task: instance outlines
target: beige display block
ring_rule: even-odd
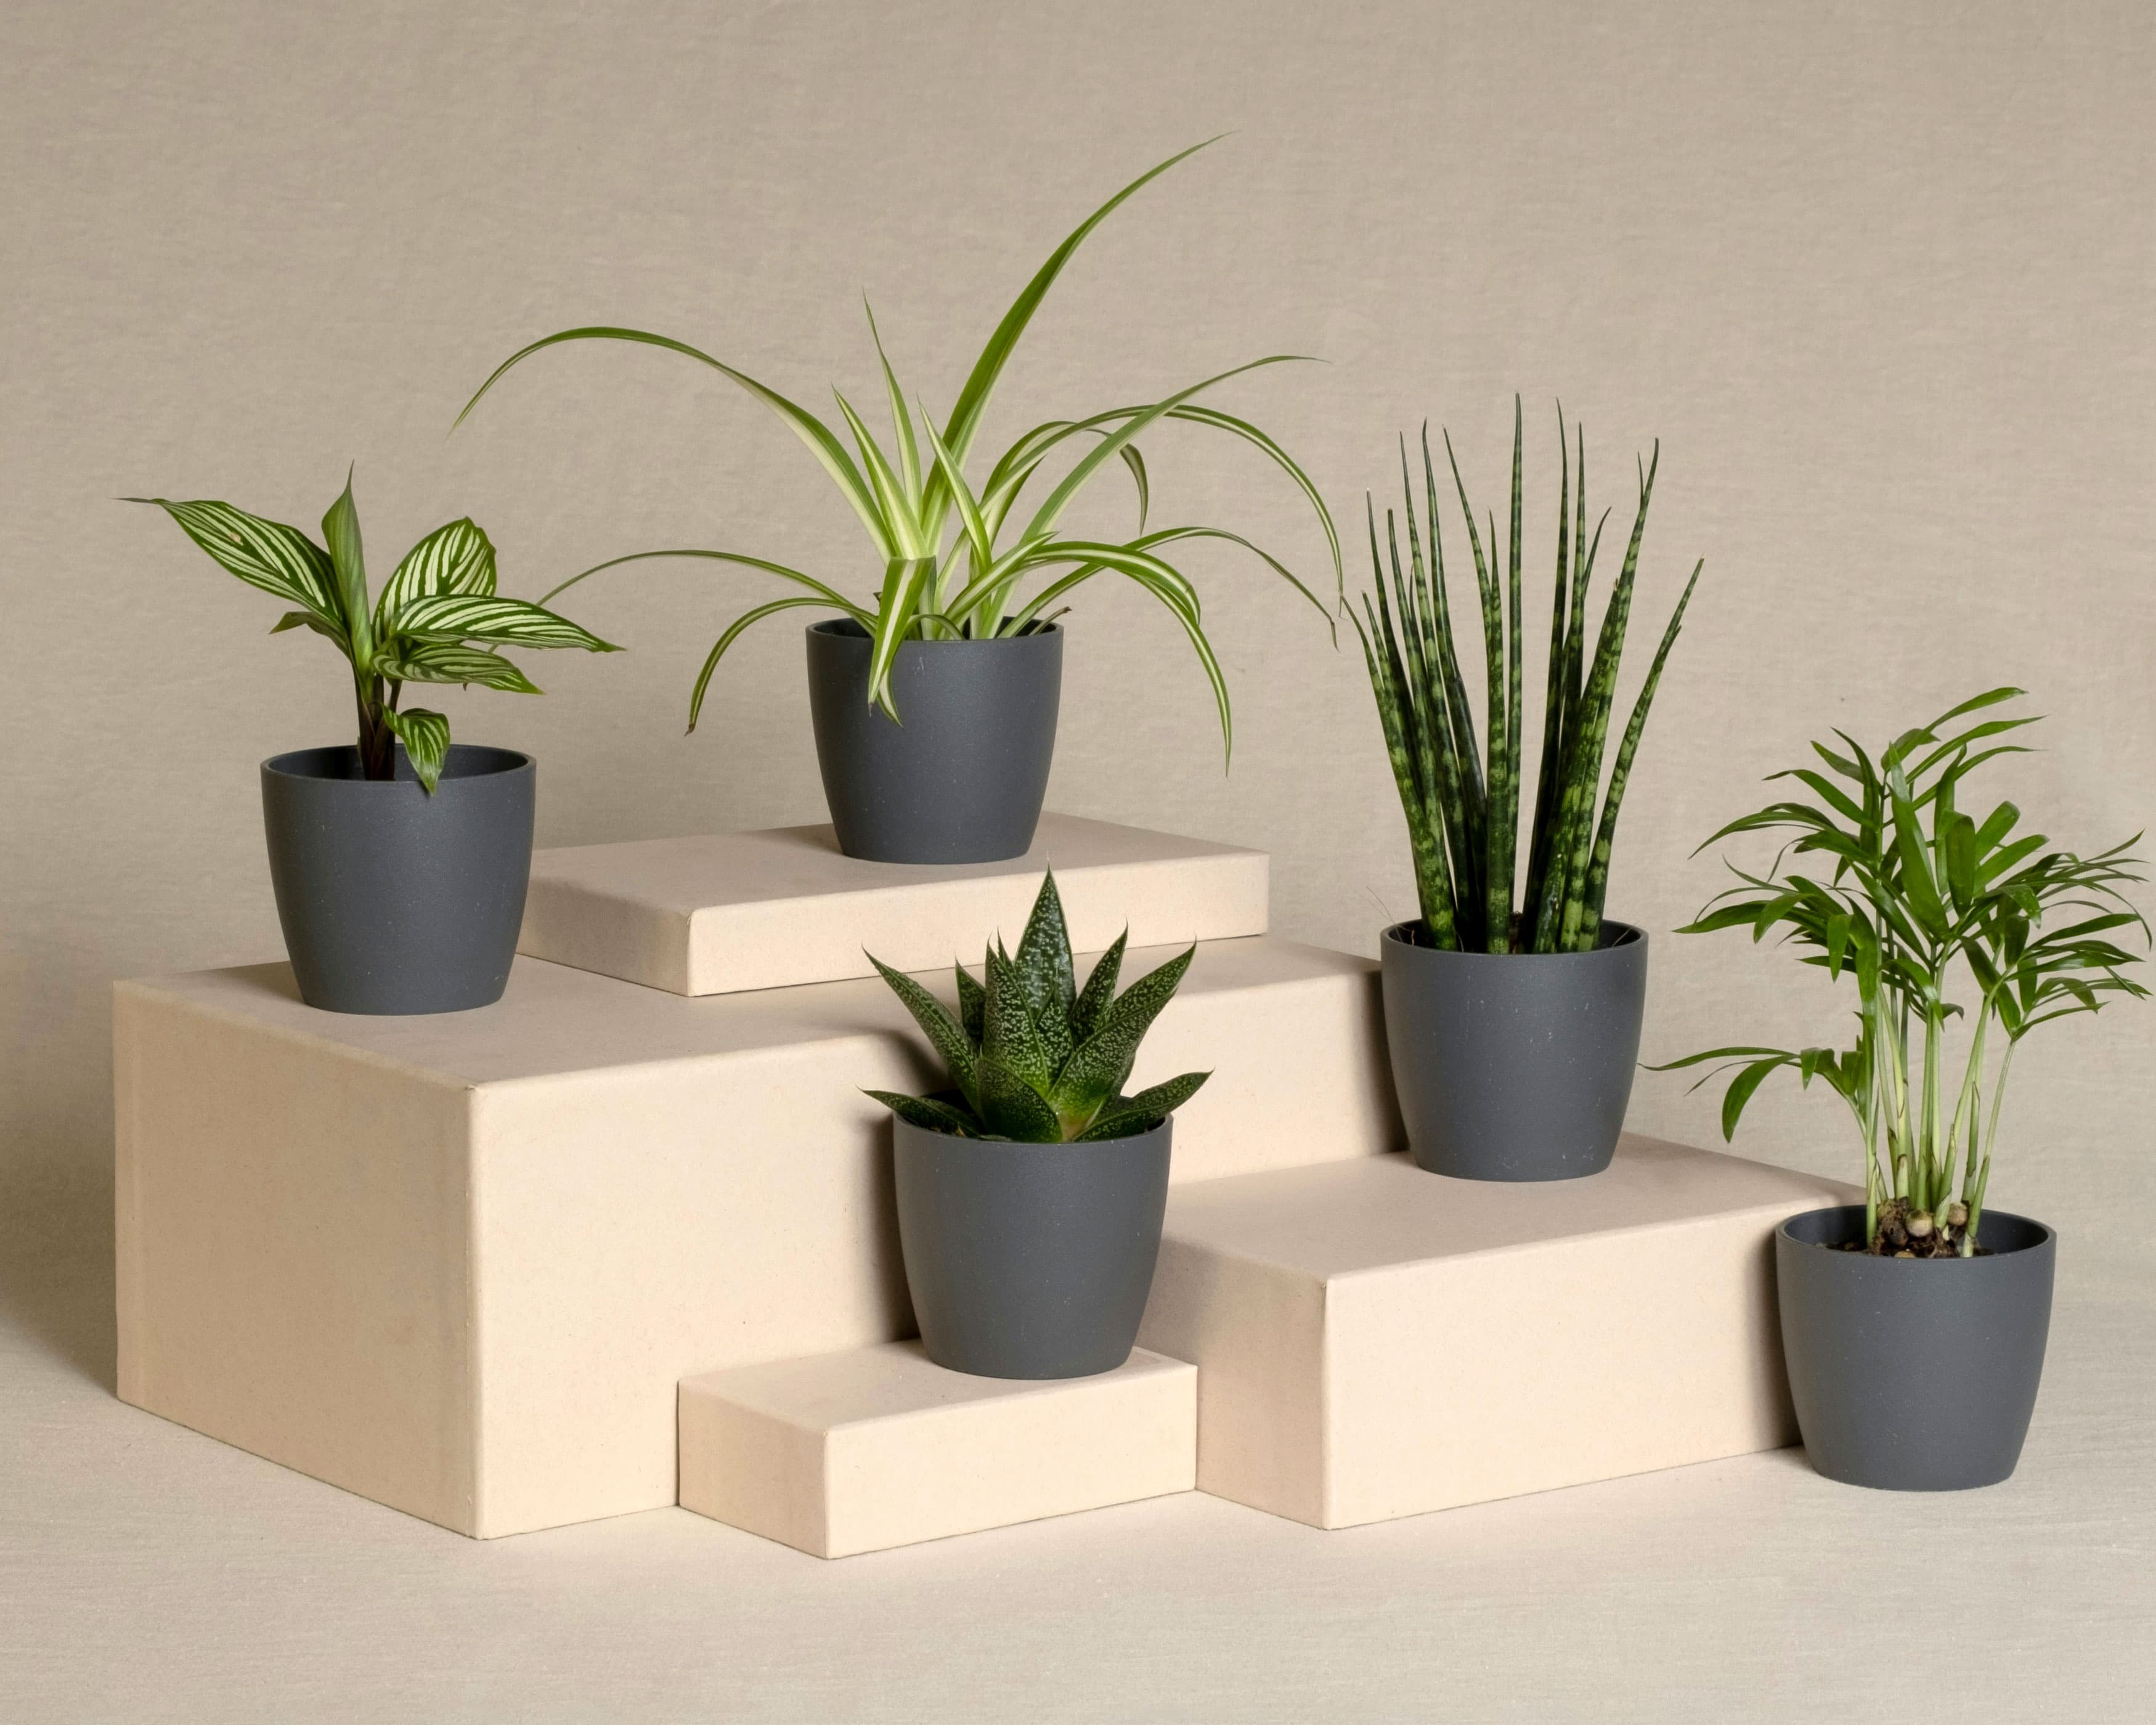
[[[1543,1184],[1481,1183],[1425,1174],[1403,1155],[1205,1182],[1171,1192],[1162,1256],[1140,1338],[1144,1346],[1196,1363],[1200,1372],[1199,1489],[1321,1527],[1339,1527],[1784,1445],[1797,1440],[1784,1378],[1771,1275],[1771,1230],[1790,1213],[1861,1197],[1839,1183],[1686,1147],[1628,1135],[1604,1174]]]
[[[680,1385],[680,1502],[685,1508],[825,1558],[847,1556],[1193,1489],[1196,1469],[1197,1371],[1190,1365],[1139,1349],[1116,1371],[1070,1380],[1020,1381],[968,1376],[932,1364],[914,1340],[705,1374]]]
[[[976,865],[891,865],[845,857],[826,825],[547,850],[535,852],[519,950],[535,957],[690,996],[872,976],[866,951],[901,970],[925,971],[963,958],[977,966],[987,937],[1000,930],[1014,947],[1046,869],[1054,866],[1074,944],[1081,952],[1104,949],[1127,927],[1132,946],[1258,936],[1267,931],[1269,860],[1264,853],[1052,813],[1043,814],[1033,848],[1021,858]]]
[[[692,1373],[892,1341],[912,1332],[891,1196],[889,1117],[860,1088],[917,1088],[932,1078],[919,1033],[880,978],[690,1000],[562,966],[520,958],[501,1003],[473,1013],[405,1018],[341,1016],[304,1007],[281,963],[119,985],[115,1003],[119,1392],[130,1403],[468,1534],[504,1534],[675,1502],[675,1385]],[[1398,1141],[1379,1030],[1374,967],[1363,959],[1262,937],[1206,945],[1146,1045],[1135,1083],[1209,1067],[1214,1078],[1178,1116],[1173,1175],[1183,1179],[1389,1150]],[[1158,947],[1131,956],[1132,977],[1172,956]]]

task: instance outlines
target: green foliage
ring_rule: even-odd
[[[765,384],[691,345],[648,331],[597,325],[562,331],[526,346],[499,366],[465,405],[459,423],[506,372],[531,354],[564,342],[601,339],[659,347],[711,367],[766,406],[805,444],[862,523],[881,579],[874,597],[859,602],[795,567],[738,552],[689,548],[636,552],[587,568],[546,597],[608,568],[654,557],[697,557],[754,570],[802,590],[746,611],[719,636],[701,668],[689,706],[691,732],[717,663],[747,627],[778,612],[807,607],[837,611],[862,626],[872,639],[870,699],[896,718],[890,676],[899,646],[906,640],[985,639],[1027,634],[1055,620],[1060,603],[1096,574],[1124,576],[1161,602],[1188,637],[1215,696],[1225,747],[1233,742],[1225,678],[1204,628],[1196,586],[1161,553],[1172,544],[1207,538],[1247,550],[1307,598],[1332,628],[1332,611],[1285,565],[1237,533],[1206,526],[1146,529],[1151,484],[1138,439],[1168,420],[1222,433],[1255,448],[1297,487],[1317,516],[1332,558],[1337,596],[1342,583],[1337,538],[1330,515],[1310,478],[1266,432],[1195,398],[1242,374],[1301,357],[1276,354],[1231,368],[1156,400],[1035,425],[1010,444],[976,484],[965,473],[994,387],[1039,306],[1080,245],[1109,213],[1202,144],[1161,162],[1105,202],[1066,238],[1027,284],[987,341],[940,431],[923,405],[909,400],[885,354],[872,311],[868,321],[893,428],[888,452],[845,397],[833,393],[859,460],[824,420]],[[1060,526],[1066,510],[1112,460],[1127,470],[1136,490],[1138,532],[1126,540],[1068,536]],[[1016,513],[1022,492],[1052,461],[1077,458],[1028,516]]]
[[[923,1099],[878,1091],[866,1092],[912,1124],[963,1136],[1017,1142],[1095,1142],[1149,1131],[1198,1091],[1209,1074],[1186,1074],[1127,1097],[1122,1095],[1142,1038],[1177,990],[1195,947],[1140,978],[1118,997],[1115,992],[1126,940],[1121,937],[1096,963],[1082,991],[1077,988],[1063,909],[1050,872],[1045,879],[1014,956],[995,942],[987,950],[982,983],[957,968],[959,1009],[956,1014],[916,981],[870,957],[920,1025],[950,1074],[950,1095]]]
[[[2000,687],[1979,696],[1871,754],[1837,731],[1845,753],[1815,742],[1812,749],[1826,770],[1798,767],[1771,776],[1800,784],[1817,800],[1784,799],[1730,823],[1706,842],[1758,831],[1793,834],[1764,875],[1733,868],[1740,883],[1717,897],[1684,933],[1748,927],[1755,942],[1776,928],[1831,978],[1853,978],[1859,998],[1853,1046],[1790,1050],[1748,1046],[1712,1049],[1654,1070],[1717,1063],[1700,1081],[1730,1070],[1721,1122],[1727,1139],[1763,1081],[1779,1070],[1825,1081],[1847,1105],[1865,1145],[1868,1238],[1878,1250],[1883,1230],[1922,1214],[1926,1230],[1953,1228],[1963,1254],[1974,1250],[2012,1052],[2036,1026],[2148,991],[2121,972],[2139,957],[2114,942],[2116,932],[2149,927],[2119,889],[2143,879],[2128,850],[2140,835],[2087,858],[2053,846],[2043,834],[2017,834],[2021,811],[2002,800],[1980,821],[1959,806],[1967,780],[1980,765],[2024,747],[1991,741],[2035,721],[2030,716],[1964,721],[2023,692]],[[1968,1043],[1960,1079],[1951,1084],[1950,1020],[1960,1019]]]
[[[616,649],[547,608],[495,595],[495,552],[485,533],[468,518],[453,521],[426,536],[405,555],[377,601],[371,605],[360,526],[348,476],[346,487],[323,519],[325,549],[295,528],[248,514],[221,501],[126,499],[160,506],[213,561],[238,578],[300,608],[286,612],[271,633],[305,627],[330,639],[346,659],[353,678],[359,725],[359,750],[367,778],[393,778],[396,742],[403,742],[415,773],[429,794],[434,790],[451,743],[449,721],[436,711],[399,708],[403,685],[408,682],[475,684],[516,692],[539,692],[521,671],[490,647]]]
[[[1379,551],[1373,506],[1368,511],[1374,587],[1354,616],[1408,826],[1421,914],[1421,938],[1437,947],[1496,953],[1588,952],[1598,944],[1616,820],[1650,704],[1702,566],[1697,564],[1672,614],[1621,737],[1597,817],[1596,804],[1658,452],[1640,475],[1637,512],[1621,571],[1612,586],[1590,659],[1586,598],[1607,511],[1588,537],[1584,437],[1578,440],[1577,490],[1559,412],[1561,469],[1555,577],[1537,772],[1524,884],[1516,894],[1524,754],[1522,429],[1517,397],[1507,536],[1502,548],[1491,516],[1486,547],[1447,438],[1448,459],[1475,571],[1484,657],[1485,748],[1478,754],[1475,716],[1461,670],[1445,578],[1437,482],[1424,426],[1423,526],[1419,529],[1404,439],[1401,450],[1408,556],[1404,567],[1394,516],[1388,511],[1386,553]]]

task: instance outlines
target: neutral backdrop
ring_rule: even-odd
[[[1363,494],[1393,496],[1401,434],[1449,426],[1471,486],[1498,502],[1516,392],[1527,415],[1530,573],[1549,565],[1557,403],[1586,428],[1594,497],[1628,518],[1635,456],[1661,448],[1625,697],[1693,560],[1707,567],[1648,732],[1620,830],[1609,906],[1653,932],[1646,1055],[1835,1034],[1845,999],[1743,936],[1671,936],[1724,877],[1694,846],[1834,726],[1874,741],[1994,683],[2029,689],[2044,749],[1995,773],[2041,829],[2087,849],[2139,830],[2156,802],[2156,288],[2155,13],[2144,5],[1172,4],[277,3],[17,0],[0,14],[0,567],[6,794],[0,824],[0,1299],[28,1348],[93,1391],[110,1378],[109,985],[116,977],[270,958],[280,950],[260,837],[256,762],[349,732],[349,686],[327,648],[213,567],[133,494],[215,497],[311,527],[351,465],[377,565],[436,524],[470,512],[500,546],[504,589],[531,596],[603,557],[667,544],[747,549],[865,591],[875,576],[857,524],[794,439],[722,379],[664,353],[592,345],[529,362],[452,436],[457,408],[496,362],[529,338],[582,321],[648,326],[701,345],[808,403],[879,399],[863,294],[909,387],[945,410],[981,338],[1062,233],[1123,180],[1198,137],[1231,134],[1127,205],[1080,253],[1008,372],[990,433],[1158,394],[1261,353],[1312,354],[1221,391],[1301,458],[1339,515],[1357,585]],[[1096,581],[1073,614],[1051,806],[1268,850],[1279,932],[1361,952],[1414,906],[1402,826],[1358,657],[1282,585],[1231,554],[1190,555],[1237,705],[1232,772],[1188,646],[1152,600]],[[821,819],[794,616],[745,639],[685,737],[688,685],[718,629],[767,588],[701,565],[649,565],[588,583],[572,609],[629,654],[530,657],[546,697],[448,694],[459,736],[528,748],[542,761],[541,844],[589,842]],[[2020,1060],[1992,1198],[2067,1230],[2061,1314],[2144,1293],[2156,1012],[2129,1007],[2047,1034]],[[1250,453],[1183,429],[1149,440],[1156,518],[1235,527],[1329,583],[1320,539],[1296,494]],[[1737,1147],[1822,1172],[1856,1165],[1836,1104],[1765,1092]],[[1634,1128],[1714,1142],[1715,1107],[1673,1076],[1642,1076]],[[1086,520],[1123,525],[1128,496],[1106,483]]]

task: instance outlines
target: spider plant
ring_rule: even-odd
[[[1209,1074],[1185,1074],[1126,1098],[1122,1093],[1144,1034],[1175,993],[1195,952],[1194,947],[1116,993],[1126,939],[1122,936],[1096,962],[1082,990],[1076,984],[1066,922],[1051,872],[1045,878],[1014,957],[997,940],[987,950],[982,981],[955,966],[959,1009],[956,1014],[917,981],[870,958],[914,1017],[948,1070],[953,1088],[947,1098],[915,1097],[875,1090],[866,1092],[913,1125],[957,1136],[1029,1142],[1095,1142],[1151,1131],[1198,1091]]]
[[[806,607],[840,612],[872,636],[869,699],[896,719],[890,678],[898,648],[907,640],[981,639],[1024,634],[1045,626],[1080,585],[1103,572],[1127,577],[1163,603],[1190,641],[1213,690],[1226,747],[1233,743],[1226,680],[1203,627],[1197,587],[1163,552],[1193,540],[1223,540],[1249,552],[1298,590],[1332,624],[1332,612],[1286,565],[1236,532],[1206,525],[1147,528],[1151,481],[1138,439],[1171,419],[1227,434],[1255,447],[1298,487],[1315,513],[1332,555],[1337,593],[1342,581],[1337,537],[1325,505],[1305,471],[1259,426],[1196,398],[1232,378],[1302,357],[1270,355],[1209,377],[1156,400],[1036,424],[1005,448],[976,484],[966,474],[994,388],[1036,311],[1082,242],[1137,191],[1206,145],[1200,143],[1158,164],[1110,198],[1064,239],[1019,293],[983,347],[941,429],[916,397],[910,399],[885,353],[872,310],[867,315],[892,427],[889,444],[880,444],[844,393],[833,392],[853,453],[825,420],[757,379],[688,343],[643,330],[596,326],[565,330],[526,345],[496,367],[458,416],[462,420],[508,370],[541,350],[570,341],[600,340],[647,344],[680,354],[714,370],[768,408],[808,449],[861,522],[881,584],[863,600],[798,567],[735,550],[679,548],[635,552],[593,566],[552,590],[547,599],[602,570],[654,557],[698,557],[756,570],[800,590],[746,610],[720,634],[700,670],[690,699],[689,729],[694,731],[711,676],[726,652],[747,628],[777,613]],[[1120,461],[1135,485],[1139,531],[1127,540],[1071,536],[1060,525],[1070,506],[1111,461]],[[1020,495],[1050,460],[1081,452],[1029,513],[1019,508]]]
[[[495,550],[485,533],[467,516],[425,535],[403,558],[377,600],[371,603],[359,523],[349,475],[344,491],[322,519],[325,547],[295,528],[209,500],[125,499],[161,506],[198,546],[232,575],[298,608],[287,612],[270,633],[305,627],[328,639],[346,659],[352,677],[358,720],[358,751],[366,778],[387,781],[395,776],[395,745],[401,741],[416,776],[429,795],[434,791],[450,747],[449,721],[437,711],[399,708],[405,683],[451,683],[535,694],[538,688],[494,647],[617,649],[543,606],[496,595]]]
[[[1597,946],[1617,818],[1651,701],[1703,563],[1696,566],[1671,618],[1620,741],[1598,818],[1596,803],[1660,447],[1640,474],[1637,509],[1628,546],[1589,656],[1588,593],[1608,511],[1589,537],[1584,434],[1577,434],[1577,483],[1559,408],[1560,481],[1555,573],[1538,764],[1524,882],[1517,877],[1524,750],[1522,419],[1517,397],[1507,536],[1501,544],[1494,516],[1480,529],[1447,434],[1444,443],[1475,571],[1483,650],[1486,733],[1478,755],[1475,713],[1463,675],[1446,584],[1438,486],[1425,424],[1422,435],[1424,524],[1419,531],[1404,439],[1400,445],[1408,556],[1404,569],[1394,516],[1388,510],[1386,555],[1380,555],[1373,506],[1367,506],[1375,579],[1355,618],[1408,826],[1422,922],[1419,942],[1440,948],[1496,953],[1587,952]]]
[[[2085,859],[2020,827],[2020,810],[2003,800],[1979,821],[1960,807],[1964,785],[1979,766],[2022,746],[1990,741],[2035,722],[2030,716],[1964,721],[2022,694],[1998,687],[1894,738],[1876,757],[1837,730],[1842,750],[1812,744],[1828,772],[1799,767],[1771,776],[1798,782],[1817,800],[1783,799],[1727,824],[1700,849],[1741,833],[1794,834],[1763,875],[1732,867],[1741,882],[1718,896],[1684,932],[1748,927],[1756,942],[1777,928],[1831,978],[1854,978],[1858,1004],[1853,1045],[1844,1049],[1734,1046],[1706,1050],[1654,1070],[1717,1063],[1699,1082],[1730,1071],[1721,1124],[1729,1139],[1752,1096],[1774,1071],[1793,1069],[1804,1086],[1820,1078],[1846,1103],[1864,1147],[1869,1250],[1920,1257],[1975,1251],[2009,1073],[2016,1048],[2038,1026],[2148,991],[2121,972],[2139,958],[2110,938],[2118,930],[2149,927],[2119,889],[2143,879],[2128,850],[2139,836]],[[1951,1026],[1958,1019],[1964,1040],[1957,1079]]]

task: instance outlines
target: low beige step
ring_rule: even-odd
[[[1140,1341],[1200,1368],[1199,1489],[1321,1527],[1338,1527],[1781,1446],[1797,1440],[1784,1378],[1769,1250],[1772,1230],[1789,1214],[1857,1197],[1842,1184],[1696,1148],[1629,1135],[1602,1175],[1542,1184],[1474,1182],[1425,1174],[1401,1154],[1204,1182],[1170,1192],[1163,1248]]]
[[[838,1558],[1190,1490],[1195,1481],[1197,1373],[1190,1365],[1137,1349],[1116,1371],[1071,1380],[1018,1381],[975,1377],[939,1368],[911,1341],[708,1373],[685,1380],[680,1387],[680,1501],[683,1507],[824,1558]]]
[[[1127,927],[1133,947],[1255,936],[1267,932],[1268,857],[1259,852],[1052,813],[1043,814],[1033,848],[1022,858],[974,865],[899,865],[863,861],[841,855],[828,825],[544,850],[535,853],[519,950],[531,956],[688,996],[768,988],[874,975],[866,952],[904,971],[929,970],[962,957],[977,966],[988,937],[1000,929],[1014,947],[1046,868],[1053,866],[1076,949],[1102,950]]]

